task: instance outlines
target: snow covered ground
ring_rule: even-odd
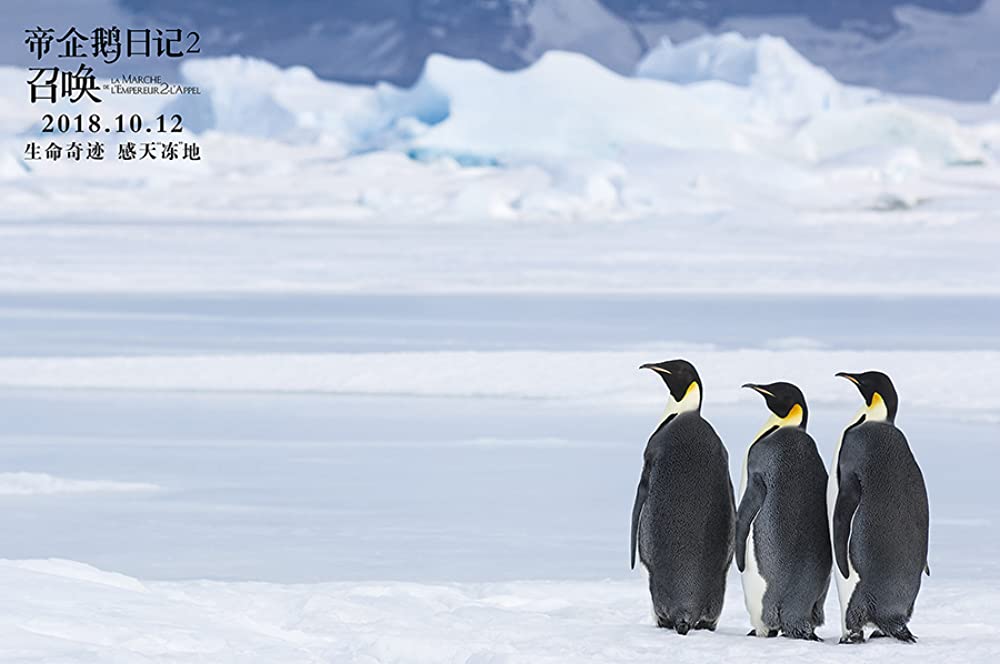
[[[197,62],[184,73],[209,93],[176,103],[204,144],[202,164],[24,166],[19,157],[37,114],[0,99],[0,104],[0,491],[0,584],[0,660],[86,662],[502,662],[825,659],[987,661],[1000,657],[1000,540],[994,483],[1000,454],[1000,290],[996,106],[900,98],[843,86],[776,40],[728,37],[660,48],[634,78],[617,76],[578,56],[551,53],[525,72],[503,75],[478,64],[435,58],[414,89],[351,88],[254,61]],[[931,569],[912,624],[921,644],[872,643],[860,648],[750,640],[734,575],[720,632],[679,637],[652,628],[642,578],[627,571],[628,517],[646,438],[659,416],[664,387],[636,365],[681,355],[696,361],[706,381],[706,413],[729,446],[734,477],[746,442],[766,417],[758,398],[737,388],[743,381],[796,380],[812,403],[810,426],[825,459],[859,399],[851,386],[831,376],[837,370],[886,369],[901,389],[900,419],[927,477],[932,506]]]
[[[910,648],[880,641],[844,651],[844,646],[776,640],[750,640],[733,623],[739,619],[737,591],[730,590],[720,632],[678,636],[650,626],[641,581],[533,582],[458,584],[329,583],[309,585],[194,582],[148,583],[68,561],[0,561],[0,581],[7,591],[0,601],[0,632],[10,661],[177,662],[357,662],[470,663],[652,662],[656,661],[705,662],[723,657],[738,661],[842,662],[848,655],[853,662],[879,662],[891,657],[917,661],[992,661],[1000,648],[996,625],[979,617],[999,609],[995,582],[968,587],[943,582],[927,592],[922,605],[922,642]],[[52,612],[48,598],[66,598],[58,613]],[[26,613],[45,618],[11,619]]]

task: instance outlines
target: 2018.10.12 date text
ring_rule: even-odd
[[[141,115],[137,114],[126,115],[120,114],[108,119],[106,125],[100,114],[85,114],[45,114],[42,118],[42,133],[125,133],[183,133],[182,115],[174,114],[168,116],[161,114],[156,116],[147,124]]]

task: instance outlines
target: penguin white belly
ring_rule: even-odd
[[[860,580],[859,576],[850,558],[850,534],[849,532],[847,546],[847,554],[849,575],[845,578],[842,574],[836,560],[835,551],[831,551],[834,556],[833,572],[836,582],[841,612],[841,620],[842,636],[847,636],[848,632],[846,625],[846,614],[852,597]],[[831,549],[834,540],[833,535],[833,516],[839,491],[837,479],[837,468],[839,463],[840,445],[839,441],[835,453],[833,465],[829,474],[827,497],[828,519],[830,533]],[[853,516],[851,522],[851,529],[853,532]]]
[[[750,524],[746,542],[744,570],[741,574],[741,581],[744,592],[745,605],[750,616],[752,624],[758,636],[766,636],[769,630],[762,620],[764,594],[766,590],[766,582],[759,572],[755,554],[754,528],[755,518]],[[748,464],[751,444],[744,456],[739,489],[738,502],[742,502],[748,480]]]
[[[847,578],[843,577],[836,563],[834,564],[841,609],[841,619],[842,635],[846,636],[848,632],[846,624],[846,614],[851,600],[859,582],[860,578],[850,559],[850,538],[848,538],[848,565],[849,575]]]
[[[643,525],[642,517],[645,511],[645,504],[643,504],[640,509],[637,530],[637,550],[636,552],[639,563],[640,570],[643,574],[646,581],[648,582],[650,574],[649,569],[642,558],[642,553]]]
[[[759,572],[755,554],[754,522],[751,522],[747,539],[745,553],[746,557],[744,569],[741,578],[744,594],[745,604],[750,616],[751,622],[758,636],[767,636],[769,629],[763,622],[763,600],[767,585],[766,581]]]

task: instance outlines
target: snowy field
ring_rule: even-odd
[[[579,56],[552,53],[526,71],[502,75],[478,64],[435,57],[414,89],[352,88],[253,60],[193,61],[183,75],[208,93],[170,102],[204,143],[203,164],[23,165],[19,152],[37,130],[37,112],[0,99],[0,511],[0,662],[416,662],[827,661],[994,661],[1000,658],[1000,514],[994,486],[1000,454],[999,106],[904,98],[843,86],[777,40],[726,37],[655,50],[632,78],[612,74]],[[899,419],[927,476],[931,505],[930,569],[911,625],[921,643],[836,647],[836,593],[828,599],[825,644],[751,640],[735,572],[718,634],[675,635],[653,628],[643,578],[628,570],[628,520],[645,442],[660,414],[665,388],[637,364],[680,356],[696,362],[706,383],[705,410],[729,448],[734,478],[746,443],[767,417],[759,398],[737,387],[747,381],[792,380],[802,386],[811,405],[810,428],[826,460],[859,401],[855,390],[832,373],[880,368],[893,375],[901,396]],[[493,106],[512,111],[484,126]]]
[[[144,582],[67,561],[0,562],[0,577],[7,591],[1,602],[0,632],[5,640],[5,661],[248,662],[407,662],[424,663],[615,662],[704,661],[883,662],[886,658],[942,662],[994,661],[998,651],[996,626],[980,616],[998,610],[996,583],[969,585],[940,582],[923,597],[920,641],[916,646],[877,642],[855,647],[784,640],[749,640],[738,621],[743,618],[738,591],[730,589],[719,632],[681,636],[652,627],[641,596],[646,588],[639,581],[529,582],[449,584],[328,583],[305,585],[198,582]],[[61,598],[60,606],[53,608],[51,598]]]

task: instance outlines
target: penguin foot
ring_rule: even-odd
[[[820,642],[824,641],[813,631],[798,630],[794,630],[790,632],[783,632],[782,636],[786,638]]]
[[[674,624],[671,620],[657,616],[657,626],[661,628],[674,629]]]
[[[766,635],[762,635],[766,638],[773,638],[778,636],[778,630],[769,630]],[[750,637],[754,637],[758,636],[758,635],[755,629],[751,629],[746,635]]]
[[[694,625],[694,630],[702,630],[715,631],[717,626],[717,622],[713,622],[706,620],[701,620]]]
[[[674,627],[675,631],[680,635],[686,635],[690,629],[690,625],[686,622],[682,621],[678,621]]]
[[[839,642],[841,644],[855,644],[864,643],[865,640],[863,632],[859,631],[855,631],[847,634],[842,637]]]
[[[869,638],[886,638],[891,637],[906,643],[915,643],[917,640],[916,636],[911,633],[906,625],[901,621],[897,624],[891,623],[875,630]]]
[[[903,626],[890,635],[900,641],[907,643],[916,643],[917,637],[911,633],[907,627]]]

